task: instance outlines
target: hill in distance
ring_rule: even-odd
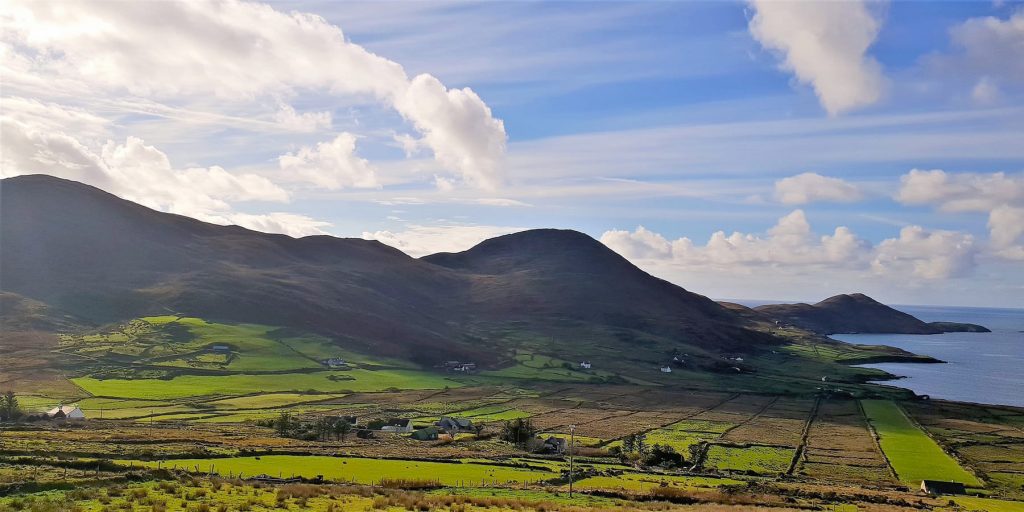
[[[427,366],[451,358],[475,360],[485,365],[502,365],[521,346],[547,347],[566,357],[617,357],[625,353],[660,359],[669,350],[692,350],[712,354],[759,349],[782,341],[757,328],[747,319],[702,296],[645,273],[591,237],[574,231],[534,230],[488,240],[467,251],[415,259],[380,242],[327,236],[291,237],[210,224],[189,218],[155,211],[84,184],[43,175],[27,175],[0,181],[0,290],[9,294],[7,313],[25,315],[27,311],[53,311],[92,326],[169,313],[233,322],[248,322],[297,328],[329,336],[348,349],[407,359]]]
[[[987,328],[974,324],[947,322],[925,322],[913,316],[885,305],[861,293],[836,295],[812,305],[804,303],[765,305],[753,308],[755,312],[762,314],[773,320],[794,325],[824,335],[832,334],[867,333],[892,334],[938,334],[946,332],[990,332]]]

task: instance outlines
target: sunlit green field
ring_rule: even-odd
[[[458,387],[460,384],[443,376],[417,370],[371,370],[355,369],[343,372],[320,371],[311,373],[206,375],[181,375],[168,380],[158,379],[101,379],[86,377],[71,379],[75,384],[93,395],[113,397],[135,398],[171,399],[215,395],[246,395],[257,389],[267,392],[296,392],[310,390],[321,392],[362,392],[383,391],[390,388],[403,389],[440,389],[446,387]]]
[[[884,400],[863,400],[862,404],[869,421],[878,434],[881,447],[892,466],[901,480],[913,486],[919,485],[921,481],[925,479],[962,482],[966,485],[978,487],[983,485],[975,476],[965,470],[931,438],[914,425],[898,405],[893,402]]]
[[[263,474],[286,477],[297,476],[312,478],[321,475],[330,480],[372,484],[384,479],[415,479],[437,481],[445,485],[481,485],[485,484],[537,482],[557,477],[557,473],[543,470],[470,463],[446,463],[404,460],[310,456],[266,455],[261,457],[236,457],[228,458],[168,460],[158,463],[163,467],[175,467],[197,472],[215,471],[225,475],[230,474],[248,476]],[[125,465],[157,467],[158,462],[128,461],[117,461]]]
[[[791,462],[794,450],[787,448],[764,446],[737,447],[713,445],[708,450],[705,466],[725,470],[747,472],[752,472],[760,474],[773,474],[784,473],[788,468]]]

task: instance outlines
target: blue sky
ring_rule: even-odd
[[[1024,4],[1015,2],[331,2],[301,1],[264,4],[226,1],[116,10],[101,2],[61,10],[46,4],[5,5],[3,47],[4,174],[43,172],[85,181],[149,206],[210,221],[300,236],[317,233],[380,239],[415,256],[441,250],[462,250],[490,236],[538,226],[584,230],[656,275],[716,298],[818,300],[834,293],[862,291],[888,302],[1024,307]]]

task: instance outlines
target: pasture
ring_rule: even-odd
[[[433,481],[450,486],[507,485],[511,483],[526,483],[543,481],[556,477],[557,473],[539,469],[528,469],[479,463],[439,462],[408,460],[340,457],[275,455],[265,455],[260,457],[243,457],[200,459],[171,459],[158,462],[122,460],[117,462],[122,465],[176,468],[202,473],[215,472],[225,475],[229,474],[255,476],[261,474],[287,477],[298,476],[312,479],[319,475],[329,480],[367,484],[375,484],[387,479],[399,479]]]
[[[861,404],[870,423],[879,437],[879,443],[885,455],[900,479],[912,486],[918,486],[923,479],[960,482],[973,487],[979,487],[983,484],[972,474],[964,469],[931,438],[924,433],[909,419],[901,408],[895,402],[884,400],[863,400]]]

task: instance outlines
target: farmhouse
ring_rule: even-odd
[[[77,406],[58,405],[58,406],[50,410],[45,414],[52,419],[59,419],[82,420],[86,419],[83,411]]]
[[[439,436],[439,428],[431,426],[414,431],[410,435],[411,438],[421,441],[437,440]]]
[[[661,367],[660,370],[662,373],[672,373],[672,369],[671,366],[667,365],[665,365]]]
[[[445,416],[442,416],[440,420],[435,423],[436,426],[448,432],[455,433],[462,431],[469,431],[473,429],[473,424],[471,420],[463,418],[457,418]]]
[[[347,368],[347,364],[345,360],[341,358],[329,358],[322,361],[323,364],[329,368],[334,369],[343,368]]]
[[[337,421],[339,422],[343,422],[347,423],[352,426],[358,426],[358,418],[355,416],[351,416],[341,415],[343,416],[338,416]]]
[[[228,345],[220,344],[215,344],[209,347],[213,352],[222,353],[227,353],[231,351],[230,347]]]
[[[966,489],[963,483],[948,481],[923,480],[920,487],[922,491],[932,495],[950,494],[957,495],[961,495],[966,494]]]
[[[543,446],[543,450],[550,453],[561,454],[565,452],[567,448],[567,443],[566,439],[552,436],[550,436],[544,440]]]
[[[392,419],[384,422],[383,426],[381,426],[380,430],[385,432],[406,433],[411,433],[414,429],[412,420],[406,419]]]
[[[579,363],[579,367],[582,369],[591,369],[592,366],[591,362],[587,361],[583,361]]]

